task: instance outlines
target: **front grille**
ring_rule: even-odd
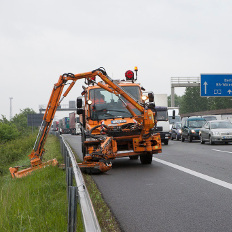
[[[222,132],[221,135],[232,135],[232,132]]]

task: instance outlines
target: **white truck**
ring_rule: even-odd
[[[161,138],[161,142],[165,144],[167,146],[171,135],[170,134],[170,125],[168,115],[168,99],[167,94],[154,94],[154,101],[156,106],[157,116],[157,123],[156,132],[157,130],[160,134]]]

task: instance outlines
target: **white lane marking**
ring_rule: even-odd
[[[215,178],[209,176],[189,169],[183,167],[169,162],[156,158],[153,157],[153,161],[154,159],[155,161],[171,167],[179,170],[189,174],[197,177],[208,181],[210,182],[226,188],[232,190],[232,184]]]
[[[232,153],[232,152],[228,151],[224,151],[215,149],[211,149],[214,151],[226,153]]]

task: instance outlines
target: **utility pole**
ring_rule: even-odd
[[[13,97],[8,98],[10,99],[10,121],[12,118],[12,101]]]

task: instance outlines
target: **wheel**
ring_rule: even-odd
[[[164,140],[164,144],[167,145],[168,145],[169,140],[168,142],[168,140]]]
[[[135,156],[129,156],[130,160],[137,160],[138,159],[138,155],[133,155]]]
[[[179,141],[179,137],[180,136],[176,135],[176,140]]]
[[[171,136],[171,140],[173,140],[174,139],[172,135]]]
[[[148,153],[146,154],[140,155],[140,160],[141,164],[151,164],[152,162],[152,157],[153,155]]]
[[[185,140],[185,139],[182,135],[181,137],[181,141],[184,142]]]
[[[192,142],[192,138],[189,134],[188,138],[188,142]]]
[[[212,140],[211,136],[210,135],[209,140],[210,145],[213,145],[214,143]]]
[[[205,142],[202,137],[201,135],[200,138],[201,144],[205,144]]]

